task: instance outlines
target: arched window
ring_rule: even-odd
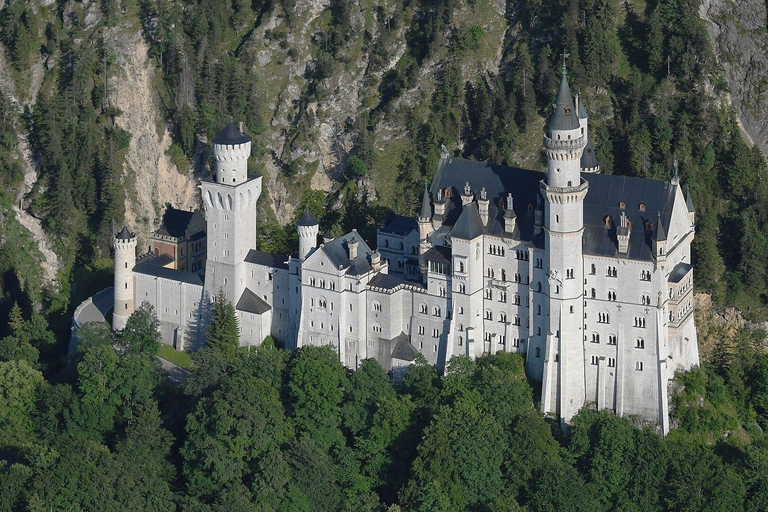
[[[374,322],[372,325],[372,331],[377,333],[381,333],[382,331],[381,323],[380,325],[378,322]]]
[[[419,312],[422,314],[426,314],[428,313],[428,309],[427,304],[423,303],[421,303],[419,307]]]
[[[433,315],[437,317],[440,317],[441,315],[441,309],[439,306],[435,306],[433,311]]]
[[[608,345],[616,345],[617,343],[617,338],[615,334],[609,334],[608,339]]]
[[[506,323],[507,319],[507,316],[505,312],[500,312],[499,317],[499,322]]]
[[[491,320],[493,319],[493,315],[491,310],[490,309],[486,309],[485,312],[485,319],[487,320]]]
[[[372,304],[372,310],[375,312],[381,312],[382,310],[382,306],[380,302],[378,301],[373,301]]]
[[[536,358],[540,358],[540,348],[537,347],[535,350],[535,356]]]
[[[593,343],[600,343],[600,337],[599,333],[593,331],[591,341]]]
[[[640,349],[644,349],[644,339],[640,337],[639,336],[636,340],[636,348]]]
[[[616,291],[614,290],[609,290],[608,293],[608,300],[611,301],[616,301]]]

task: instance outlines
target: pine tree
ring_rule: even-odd
[[[228,359],[233,359],[239,345],[239,325],[232,304],[226,300],[225,296],[220,292],[217,296],[212,309],[212,318],[207,331],[206,342],[208,347],[220,350],[225,354]]]

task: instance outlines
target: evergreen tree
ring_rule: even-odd
[[[206,343],[208,347],[219,351],[230,361],[234,359],[239,345],[239,325],[236,317],[234,308],[230,302],[224,297],[223,293],[219,293],[216,298],[212,306],[211,318],[206,335]]]

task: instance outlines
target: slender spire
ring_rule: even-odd
[[[662,222],[661,216],[661,212],[657,212],[657,221],[654,229],[653,236],[654,241],[666,241],[667,235]]]
[[[672,185],[678,185],[679,183],[679,164],[677,159],[675,157],[674,164],[674,173],[673,178],[671,181]]]
[[[426,182],[425,181],[424,191],[421,208],[420,215],[419,217],[422,219],[430,219],[432,215],[430,200],[429,194]]]
[[[695,209],[693,203],[692,198],[689,187],[687,185],[686,188],[686,205],[689,212],[695,212]]]
[[[548,125],[550,131],[555,130],[574,130],[580,127],[578,116],[574,108],[574,102],[568,82],[567,77],[567,70],[565,64],[565,57],[568,54],[564,54],[563,67],[563,73],[557,97],[555,109],[554,113]]]

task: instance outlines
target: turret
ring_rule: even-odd
[[[237,185],[247,181],[247,162],[251,152],[251,137],[242,132],[242,122],[239,128],[233,123],[229,123],[213,140],[213,154],[215,162],[216,183],[231,185]]]
[[[317,247],[317,239],[319,231],[319,223],[308,208],[307,208],[297,223],[297,230],[299,237],[299,260],[303,260],[308,256],[311,251]]]
[[[481,190],[479,199],[478,200],[478,210],[483,226],[487,226],[489,219],[489,204],[490,202],[487,197],[487,192],[484,186]]]
[[[113,330],[120,330],[124,329],[128,319],[134,310],[134,291],[133,268],[136,262],[136,251],[137,239],[135,233],[131,233],[124,225],[122,230],[113,236],[113,244],[115,251],[114,294],[113,323]]]
[[[434,213],[432,219],[433,225],[433,229],[438,230],[442,225],[443,221],[445,217],[446,209],[446,202],[443,196],[441,188],[437,192],[437,197],[434,203]]]
[[[686,187],[686,204],[687,210],[689,214],[691,226],[695,226],[695,209],[693,204],[692,197],[690,192],[689,187]]]
[[[657,260],[661,260],[666,259],[666,247],[667,235],[661,217],[661,212],[658,212],[657,219],[652,235],[652,242],[654,254]]]
[[[548,169],[547,182],[549,186],[561,188],[580,186],[580,162],[586,143],[585,131],[581,125],[567,79],[565,65],[563,65],[563,74],[554,111],[548,125],[547,133],[544,138],[544,146],[548,159]]]
[[[418,219],[419,241],[419,256],[420,268],[423,275],[426,276],[426,261],[423,256],[430,249],[428,239],[431,229],[431,224],[432,210],[431,210],[429,193],[426,184],[425,185],[420,213]]]

